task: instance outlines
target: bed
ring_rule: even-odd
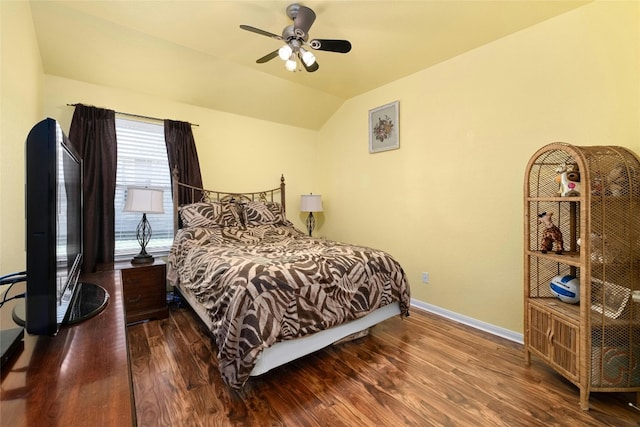
[[[393,316],[409,316],[410,291],[405,273],[397,261],[383,251],[309,236],[296,228],[286,219],[285,188],[284,176],[280,181],[280,186],[269,190],[249,193],[232,193],[200,189],[179,183],[174,173],[173,189],[175,237],[167,262],[169,283],[175,287],[210,331],[216,345],[219,370],[225,383],[235,389],[241,389],[250,377],[263,374],[276,367],[335,343],[364,336],[370,327]],[[178,195],[187,191],[197,196],[196,203],[180,204]]]

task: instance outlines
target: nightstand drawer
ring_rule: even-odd
[[[156,260],[153,264],[141,266],[142,265],[133,265],[124,267],[121,271],[123,286],[123,293],[127,322],[135,322],[152,318],[159,318],[168,316],[168,310],[166,300],[166,265],[160,260]]]
[[[156,304],[166,300],[165,294],[165,286],[160,287],[160,284],[165,285],[165,268],[137,268],[135,269],[128,269],[122,271],[123,284],[125,296],[125,303],[127,307],[132,309],[139,306],[143,306],[155,303]]]

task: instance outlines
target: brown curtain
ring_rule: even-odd
[[[69,139],[80,155],[83,161],[83,272],[95,272],[97,264],[114,262],[115,236],[115,217],[114,204],[116,179],[117,149],[115,119],[115,111],[78,104],[75,109],[69,132]]]
[[[168,120],[164,120],[164,130],[169,166],[172,173],[172,181],[173,179],[173,170],[177,168],[179,182],[187,184],[195,187],[202,188],[202,183],[201,172],[195,142],[190,124],[186,122]],[[185,188],[180,188],[178,196],[178,200],[180,205],[198,201],[201,197],[201,192],[194,193]]]

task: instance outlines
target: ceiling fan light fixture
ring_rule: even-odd
[[[287,60],[291,57],[292,53],[293,52],[291,47],[287,44],[285,44],[279,49],[278,54],[281,59],[286,61]]]
[[[293,55],[288,59],[286,60],[285,64],[285,68],[289,71],[295,71],[297,67],[297,62],[294,55]]]
[[[315,63],[316,59],[314,55],[309,51],[303,48],[300,48],[299,51],[301,56],[301,60],[305,63],[307,67],[309,67]]]

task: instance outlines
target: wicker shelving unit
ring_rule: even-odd
[[[628,149],[612,146],[579,147],[563,143],[554,143],[543,147],[534,154],[527,165],[524,187],[524,328],[526,364],[530,364],[532,354],[541,359],[579,388],[581,409],[589,410],[589,392],[636,392],[640,400],[640,294],[634,299],[634,291],[640,291],[640,158]],[[572,275],[580,282],[580,302],[575,304],[562,302],[552,294],[549,283],[557,275]],[[539,215],[544,212],[551,213],[554,224],[560,228],[564,242],[563,254],[552,251],[541,252],[541,242],[544,225],[539,222]],[[557,178],[562,170],[579,168],[580,178],[573,192],[563,196]]]

